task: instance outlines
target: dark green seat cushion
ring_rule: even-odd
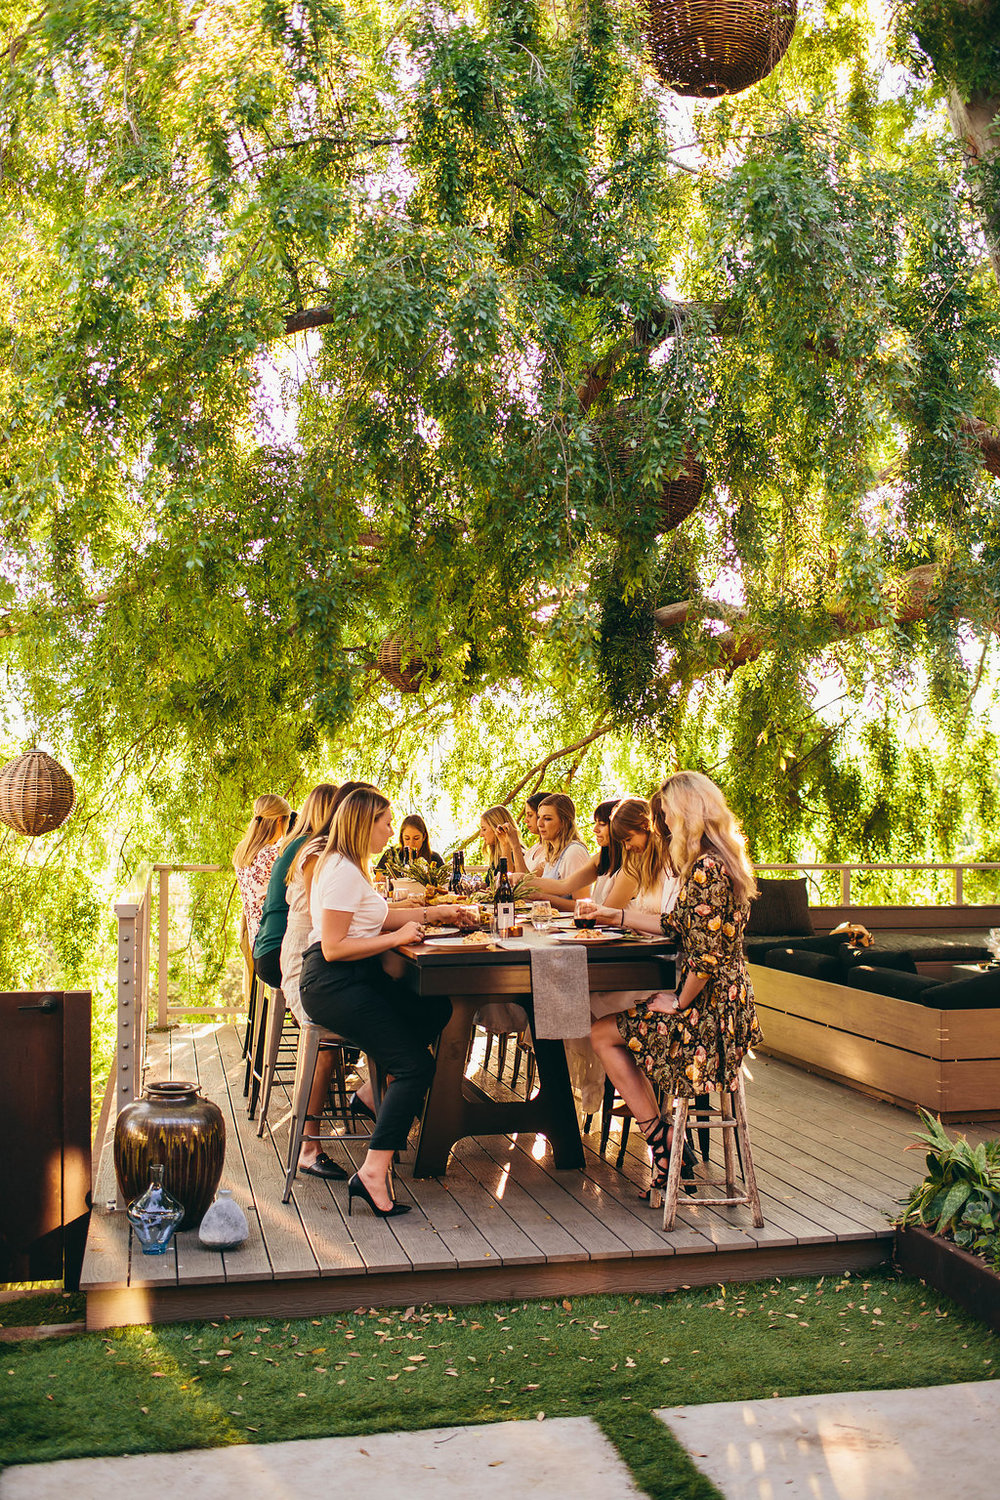
[[[776,935],[753,937],[745,941],[744,946],[747,958],[751,963],[765,964],[767,952],[774,948],[792,947],[799,951],[836,955],[844,945],[843,938],[826,935],[802,936],[791,933],[781,933]]]
[[[774,935],[810,936],[815,932],[808,902],[808,884],[805,877],[785,879],[758,878],[759,895],[752,901],[746,929],[746,937]]]
[[[875,968],[896,970],[916,975],[916,965],[910,951],[883,946],[880,939],[879,945],[868,948],[857,948],[844,944],[839,957],[845,973],[859,964]]]
[[[1000,1007],[1000,968],[941,984],[928,996],[925,1002],[943,1010],[964,1009],[980,1009]]]
[[[767,951],[764,961],[766,967],[835,983],[842,983],[843,973],[839,957],[832,954],[789,947],[774,947]]]
[[[874,968],[868,965],[859,964],[846,971],[845,982],[849,987],[877,994],[930,1005],[937,1004],[927,992],[936,991],[941,987],[936,980],[916,974],[888,968]]]

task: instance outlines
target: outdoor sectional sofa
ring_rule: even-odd
[[[804,931],[802,881],[796,920],[788,921],[789,912],[768,910],[768,900],[749,923],[746,946],[764,1040],[763,1050],[898,1104],[923,1106],[947,1120],[1000,1118],[1000,969],[942,981],[955,965],[987,958],[983,945],[927,934],[891,933],[876,935],[875,947],[861,948],[845,943],[841,936]],[[797,931],[776,934],[759,931],[764,925],[778,925],[782,918]],[[788,887],[799,882],[762,882],[765,899],[769,883]]]

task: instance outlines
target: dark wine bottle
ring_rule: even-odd
[[[510,932],[515,925],[515,904],[513,891],[509,878],[506,858],[500,858],[498,862],[498,870],[494,896],[495,922],[498,935],[503,936]]]
[[[452,856],[452,868],[448,883],[448,891],[456,895],[461,894],[462,863],[461,852],[456,850]]]

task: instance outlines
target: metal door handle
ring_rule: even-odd
[[[49,1015],[58,1010],[58,1002],[53,998],[47,997],[38,1003],[33,1005],[24,1005],[18,1006],[18,1011],[39,1011]]]

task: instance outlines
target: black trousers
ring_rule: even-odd
[[[315,944],[305,951],[300,978],[300,999],[306,1015],[317,1024],[335,1032],[367,1054],[391,1080],[386,1088],[370,1141],[371,1150],[404,1150],[413,1120],[420,1111],[434,1072],[435,1063],[429,1047],[452,1014],[448,999],[418,999],[402,989],[384,973],[377,958],[329,962],[323,958],[320,944]]]
[[[277,989],[281,987],[280,952],[280,947],[259,955],[255,954],[253,958],[254,968],[259,979],[268,987]]]

